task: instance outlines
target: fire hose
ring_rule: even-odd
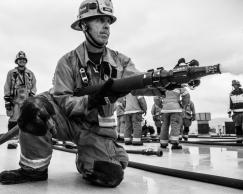
[[[180,170],[161,167],[150,165],[134,162],[130,161],[128,165],[128,167],[136,168],[139,169],[155,173],[172,176],[187,179],[193,180],[215,184],[230,187],[232,188],[243,189],[243,180],[225,177],[218,176],[199,173]],[[0,145],[7,141],[13,137],[18,134],[18,126],[16,126],[7,133],[1,136],[0,139]],[[54,144],[53,149],[71,153],[77,153],[77,149],[67,149],[63,147],[55,146]]]
[[[129,167],[138,169],[146,171],[155,173],[160,174],[176,177],[186,179],[204,182],[212,184],[220,185],[233,188],[242,189],[243,189],[243,180],[219,176],[200,173],[187,171],[174,169],[162,167],[151,165],[129,161],[128,166]],[[57,150],[58,150],[71,153],[77,153],[77,149],[67,149],[62,147],[56,146],[52,147]]]
[[[150,155],[155,155],[159,157],[160,157],[164,154],[163,153],[162,149],[154,150],[150,148],[146,149],[134,150],[127,150],[126,148],[126,152],[128,153],[135,154]],[[53,148],[56,149],[63,150],[62,148],[66,146],[63,144],[62,144],[57,143],[53,145]],[[69,146],[70,148],[70,150],[74,150],[76,153],[77,149],[77,146]],[[67,149],[66,147],[65,149]]]

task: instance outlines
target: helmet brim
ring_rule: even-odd
[[[15,58],[15,63],[18,64],[17,61],[20,59],[25,59],[26,63],[28,62],[27,58],[17,58],[16,60]]]
[[[82,31],[82,27],[81,29],[80,24],[81,21],[85,21],[87,19],[94,18],[98,16],[107,16],[111,18],[111,24],[112,24],[118,19],[114,16],[103,14],[98,14],[96,15],[85,18],[82,18],[77,20],[71,24],[71,28],[78,31]]]

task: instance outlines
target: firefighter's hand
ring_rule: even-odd
[[[114,80],[110,78],[109,80],[105,82],[105,83],[97,93],[93,94],[88,96],[88,109],[93,109],[91,108],[97,107],[101,105],[105,105],[107,104],[114,103],[118,100],[117,99],[126,95],[126,93],[124,93],[110,92],[111,88],[113,84]],[[108,96],[105,95],[109,92],[111,94]]]
[[[231,118],[232,117],[231,112],[228,112],[228,117]]]
[[[199,62],[196,60],[195,59],[191,60],[188,64],[190,66],[199,66]]]
[[[200,80],[193,80],[189,82],[188,85],[193,88],[194,88],[200,85]]]
[[[192,117],[192,121],[195,121],[195,115],[193,113]]]
[[[14,105],[10,102],[5,102],[5,107],[7,111],[11,111],[13,106]]]
[[[177,88],[181,88],[182,86],[179,84],[173,84],[171,83],[164,89],[169,90],[173,90]]]

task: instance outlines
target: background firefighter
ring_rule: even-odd
[[[182,116],[183,122],[182,126],[181,130],[182,128],[181,134],[182,132],[182,137],[186,142],[188,139],[188,135],[190,127],[192,123],[195,119],[195,108],[194,104],[190,99],[190,95],[188,94],[189,96],[186,98],[182,98],[181,103],[183,109]]]
[[[121,97],[123,98],[119,98],[116,103],[116,109],[117,121],[117,125],[118,139],[122,140],[124,139],[124,135],[125,121],[125,114],[124,116],[125,108],[125,97]]]
[[[124,137],[124,141],[126,145],[143,145],[143,143],[141,139],[142,137],[142,126],[143,114],[146,114],[147,110],[147,104],[145,99],[144,96],[133,96],[130,92],[125,98],[126,103],[125,110],[124,115],[125,113],[125,124]]]
[[[160,144],[161,148],[165,148],[168,146],[169,140],[172,145],[171,149],[182,149],[182,147],[179,143],[179,137],[182,124],[182,109],[180,103],[181,98],[187,98],[189,94],[186,88],[177,86],[179,87],[172,90],[167,90],[165,94],[165,98],[163,100],[163,106],[162,111],[163,115],[162,118],[163,122],[161,131],[160,136]],[[171,126],[171,130],[169,135],[169,126]]]
[[[242,138],[243,136],[243,90],[239,81],[237,80],[233,80],[232,83],[233,90],[232,91],[230,94],[230,105],[228,113],[229,117],[232,117],[235,127],[236,135],[238,138]],[[236,142],[238,143],[242,143],[242,140],[240,140]],[[232,114],[233,111],[233,115]]]
[[[152,106],[151,110],[151,114],[153,118],[153,120],[157,130],[157,135],[160,135],[162,124],[162,113],[161,113],[163,105],[162,102],[162,98],[157,96],[156,96],[152,99],[154,100],[154,104]]]
[[[30,96],[31,96],[35,95],[36,91],[36,79],[34,73],[27,68],[26,67],[27,59],[26,54],[22,51],[21,51],[17,53],[16,57],[15,62],[18,66],[8,72],[6,80],[4,87],[4,99],[5,103],[6,113],[9,118],[8,123],[8,131],[12,128],[17,124],[17,120],[19,116],[20,108],[24,101],[25,100]],[[17,141],[16,137],[13,141],[12,139],[8,145],[8,149],[13,149],[17,147]]]

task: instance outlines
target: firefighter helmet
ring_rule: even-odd
[[[77,19],[71,26],[71,28],[75,30],[82,31],[82,29],[80,26],[80,22],[84,21],[84,20],[92,17],[103,16],[109,16],[111,19],[111,24],[115,22],[116,21],[116,17],[113,14],[113,5],[111,1],[112,0],[84,0],[81,4],[79,8],[79,12],[77,18]]]
[[[23,51],[19,51],[16,56],[15,62],[17,65],[17,60],[20,59],[25,59],[27,63],[27,60],[26,55]]]
[[[237,80],[232,80],[232,86],[236,85],[241,86],[240,82]]]

